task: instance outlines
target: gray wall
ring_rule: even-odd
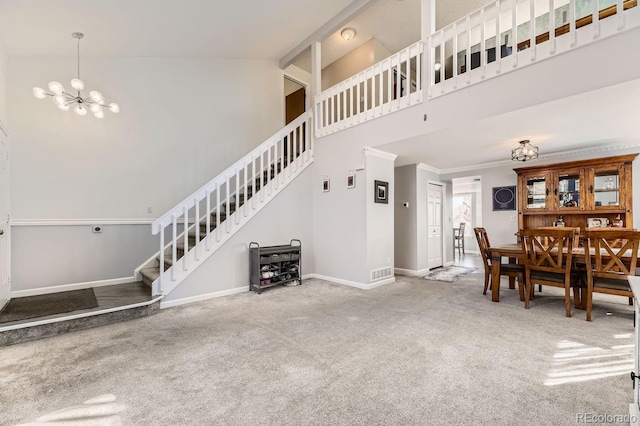
[[[394,206],[396,198],[394,189],[394,160],[380,157],[369,154],[366,158],[366,195],[367,249],[366,279],[365,283],[370,283],[370,270],[394,266]],[[374,198],[376,180],[388,183],[388,203],[375,203]]]
[[[417,270],[417,256],[416,252],[417,248],[417,211],[416,194],[417,196],[416,180],[417,174],[416,165],[410,165],[396,168],[395,169],[395,181],[394,190],[395,194],[394,211],[395,218],[394,233],[395,267],[410,270]],[[405,202],[410,203],[408,208],[402,207]]]
[[[513,169],[523,165],[515,162],[514,163],[491,168],[446,174],[441,175],[441,179],[449,181],[454,178],[469,176],[481,176],[482,216],[483,227],[487,229],[491,244],[495,245],[516,242],[515,234],[518,230],[518,224],[517,211],[492,211],[492,187],[517,185],[517,175]],[[633,149],[605,150],[598,152],[586,153],[575,155],[564,155],[556,158],[550,157],[546,159],[542,158],[526,163],[527,166],[550,164],[593,158],[605,157],[640,152],[638,148]],[[640,215],[638,211],[640,204],[640,163],[637,158],[633,163],[633,212],[634,227],[640,227]]]
[[[299,239],[302,243],[302,275],[309,274],[315,271],[314,260],[316,251],[313,232],[313,221],[312,192],[308,189],[312,186],[313,176],[312,165],[293,181],[285,190],[280,193],[215,253],[163,300],[167,302],[247,286],[249,286],[249,243],[254,241],[263,246],[289,244],[291,239]]]
[[[98,120],[90,114],[85,117],[61,111],[49,101],[36,99],[30,94],[33,85],[45,86],[52,78],[68,84],[75,59],[70,57],[8,57],[8,101],[11,106],[7,124],[11,131],[13,149],[11,179],[12,221],[45,223],[53,221],[84,222],[154,220],[283,127],[284,121],[283,73],[275,61],[180,58],[114,58],[88,57],[83,60],[83,74],[89,89],[99,89],[108,100],[120,103],[121,112],[115,115],[107,111],[104,119]],[[97,237],[88,226],[14,227],[13,290],[133,276],[133,269],[159,249],[148,226],[113,225]],[[35,263],[42,271],[33,271]]]

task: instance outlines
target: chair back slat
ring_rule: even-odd
[[[571,262],[576,230],[569,227],[559,227],[554,229],[544,228],[526,229],[521,232],[524,239],[525,262],[525,266],[532,270],[546,272],[555,272],[570,273]]]
[[[591,273],[593,277],[598,277],[625,280],[628,275],[635,275],[636,271],[638,250],[640,245],[640,231],[612,229],[610,230],[585,230],[584,235],[586,243],[586,252],[591,255],[585,255],[587,271]]]

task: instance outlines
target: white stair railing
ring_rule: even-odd
[[[136,279],[141,279],[143,269],[155,267],[159,260],[159,277],[152,284],[152,294],[167,294],[222,245],[313,161],[313,143],[311,133],[311,113],[305,113],[296,119],[156,220],[152,225],[152,235],[160,234],[160,251],[135,270]]]
[[[357,124],[422,102],[421,77],[421,56],[423,49],[423,42],[417,42],[317,95],[314,100],[315,122],[315,136],[320,137],[352,126]]]
[[[428,97],[433,98],[479,82],[567,51],[640,25],[640,10],[637,6],[637,0],[497,0],[432,34],[427,41],[431,59],[428,65]]]

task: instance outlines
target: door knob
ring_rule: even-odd
[[[4,234],[4,230],[2,229],[0,229],[0,235],[3,235]]]

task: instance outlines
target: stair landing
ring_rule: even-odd
[[[28,341],[41,339],[79,330],[120,322],[151,315],[159,310],[161,297],[152,297],[150,288],[140,281],[130,283],[98,287],[93,288],[99,307],[9,322],[0,323],[0,347]]]

